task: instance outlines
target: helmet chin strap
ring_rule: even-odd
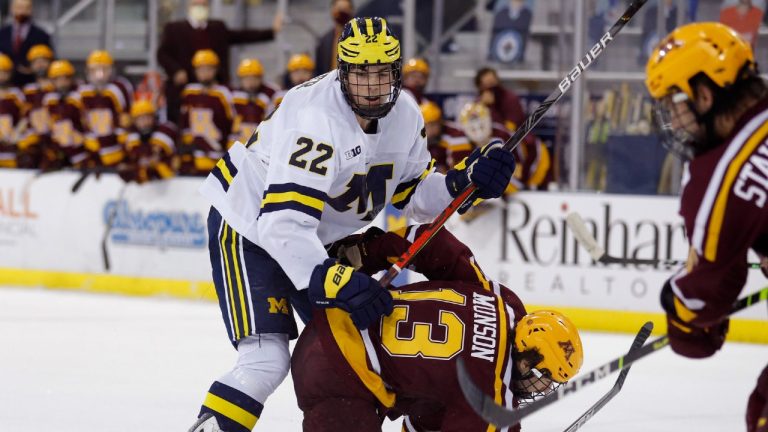
[[[715,120],[717,113],[716,107],[720,99],[716,93],[713,94],[713,103],[709,109],[704,113],[699,113],[695,108],[692,101],[688,100],[688,106],[700,127],[702,127],[704,131],[704,136],[703,140],[696,140],[694,143],[694,151],[695,155],[699,155],[709,150],[718,146],[723,143],[723,138],[716,135]]]

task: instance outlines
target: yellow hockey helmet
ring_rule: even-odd
[[[442,113],[439,107],[434,103],[430,101],[425,101],[420,105],[420,109],[425,122],[426,123],[430,123],[440,121],[442,117]]]
[[[750,45],[728,26],[715,22],[701,22],[684,25],[674,30],[659,43],[651,55],[646,66],[646,87],[653,98],[660,99],[667,95],[676,88],[688,95],[689,99],[694,97],[689,80],[698,74],[703,73],[717,85],[721,87],[726,87],[739,80],[745,66],[752,71],[756,70],[753,53]]]
[[[85,64],[89,67],[96,66],[111,66],[115,63],[110,53],[104,50],[93,50],[89,55]]]
[[[420,58],[411,58],[404,63],[403,70],[403,74],[407,74],[413,72],[419,72],[425,75],[430,75],[430,68],[428,64],[424,59]]]
[[[520,353],[530,350],[535,350],[541,355],[542,359],[534,368],[546,374],[555,382],[564,383],[573,378],[581,368],[583,361],[583,349],[578,331],[568,318],[557,312],[549,310],[541,310],[528,314],[521,318],[515,328],[515,349]]]
[[[0,70],[5,71],[12,71],[13,69],[13,62],[9,56],[0,53]]]
[[[315,62],[306,54],[295,54],[291,56],[287,64],[287,68],[288,72],[292,72],[298,70],[305,70],[314,71],[315,67]]]
[[[385,19],[378,17],[357,17],[346,23],[340,36],[337,48],[337,61],[342,92],[354,112],[362,118],[375,119],[384,117],[394,106],[402,87],[401,68],[401,52],[399,40],[392,34]],[[361,75],[368,75],[368,80],[363,84],[358,84],[354,87],[350,86],[349,75],[353,68]],[[382,77],[382,71],[377,69],[369,73],[370,68],[378,65],[388,65],[388,77]],[[361,94],[355,93],[364,86],[368,86],[368,92]],[[382,88],[387,88],[386,92],[379,94]],[[366,103],[358,103],[363,99],[367,99]]]
[[[218,55],[212,50],[208,49],[204,49],[196,51],[192,59],[192,64],[195,68],[203,66],[212,66],[217,67],[220,62]]]
[[[67,60],[57,60],[52,62],[48,70],[48,78],[52,78],[50,79],[66,76],[75,76],[75,70],[72,64]]]
[[[145,99],[141,99],[134,102],[131,107],[130,114],[134,118],[145,115],[153,115],[156,113],[156,109],[154,105],[150,100]]]
[[[239,64],[237,69],[237,73],[238,77],[251,76],[262,76],[264,71],[261,62],[257,59],[243,59]]]
[[[39,58],[44,58],[50,60],[54,59],[54,54],[51,48],[44,44],[38,44],[31,47],[27,54],[27,60],[31,62]]]

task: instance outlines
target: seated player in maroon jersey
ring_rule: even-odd
[[[413,268],[428,277],[431,281],[411,284],[393,290],[394,310],[366,330],[359,331],[353,323],[354,317],[336,308],[315,309],[293,352],[291,369],[299,406],[304,413],[303,427],[305,431],[380,431],[383,418],[404,416],[403,431],[496,431],[474,413],[466,402],[457,382],[455,361],[462,357],[476,382],[500,404],[510,407],[548,393],[574,376],[582,365],[583,353],[578,332],[568,319],[556,312],[542,311],[527,314],[521,301],[511,290],[486,278],[467,247],[443,229],[414,260]],[[351,266],[372,273],[385,269],[409,244],[407,237],[412,228],[400,235],[393,233],[369,232],[331,250],[331,257],[339,252]],[[315,269],[313,277],[325,278],[325,296],[331,296],[335,286],[340,285],[353,269],[330,260]],[[327,273],[328,266],[337,270]],[[509,430],[520,430],[519,425]]]
[[[446,172],[470,154],[474,147],[461,129],[453,122],[445,121],[442,117],[442,112],[435,102],[427,101],[420,104],[420,109],[425,122],[425,132],[427,137],[428,147],[429,151],[436,163],[436,169],[440,172]]]

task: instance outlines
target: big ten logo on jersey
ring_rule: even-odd
[[[347,190],[341,194],[335,197],[329,197],[328,202],[337,212],[345,212],[351,209],[351,204],[357,201],[357,206],[356,210],[357,214],[362,215],[361,220],[366,221],[372,221],[376,216],[386,205],[386,185],[387,181],[393,178],[393,163],[388,163],[371,166],[366,174],[355,173],[350,180],[346,183]]]
[[[768,139],[757,148],[757,153],[753,154],[743,166],[738,175],[734,188],[735,195],[746,201],[754,203],[757,207],[762,208],[765,204],[768,192]]]
[[[199,136],[207,139],[216,142],[220,139],[222,135],[220,131],[216,126],[214,122],[214,113],[212,109],[195,107],[190,109],[189,114],[189,123],[191,131],[194,136]]]
[[[349,160],[361,154],[361,146],[359,145],[354,148],[345,152],[344,154],[346,160]]]
[[[274,314],[283,313],[281,314],[290,315],[290,311],[288,301],[286,298],[282,298],[268,297],[267,301],[269,305],[269,313]]]
[[[98,108],[96,109],[92,109],[88,111],[86,117],[89,130],[98,136],[104,136],[112,134],[114,132],[113,123],[113,114],[110,109],[102,108]]]

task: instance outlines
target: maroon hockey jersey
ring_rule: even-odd
[[[23,94],[17,87],[10,87],[8,88],[0,89],[0,167],[13,168],[17,167],[17,144],[19,140],[21,132],[18,128],[25,126],[20,123],[25,113],[25,99]]]
[[[63,95],[57,92],[50,92],[45,95],[43,101],[46,107],[50,119],[51,141],[51,151],[46,153],[49,158],[62,153],[66,159],[64,164],[76,167],[93,166],[100,164],[100,160],[97,147],[86,148],[84,138],[85,130],[82,119],[82,104],[79,93],[73,91]],[[60,161],[49,161],[47,163],[56,164]]]
[[[220,85],[214,85],[206,87],[198,83],[187,84],[182,93],[180,126],[181,132],[181,139],[179,153],[181,154],[182,172],[189,175],[206,175],[215,165],[227,149],[231,133],[234,114],[233,99],[231,92],[227,87]]]
[[[116,83],[109,83],[101,90],[90,84],[84,84],[78,87],[83,108],[83,118],[85,122],[85,137],[87,148],[98,148],[99,153],[102,163],[106,166],[116,165],[124,156],[123,147],[125,140],[127,121],[129,110],[129,101],[126,97],[126,91]]]
[[[50,119],[46,108],[43,102],[45,95],[54,90],[53,86],[49,83],[44,85],[37,83],[30,83],[25,86],[23,90],[26,101],[26,111],[27,127],[20,137],[19,144],[19,149],[20,153],[19,160],[27,160],[24,167],[29,168],[38,168],[45,151],[48,151],[50,146]]]
[[[687,172],[684,176],[680,210],[691,246],[687,266],[670,280],[673,291],[682,303],[696,315],[690,322],[701,327],[714,325],[726,317],[748,278],[747,253],[750,248],[762,256],[768,256],[768,120],[768,98],[761,101],[739,119],[732,134],[725,143],[694,158],[689,164]]]
[[[232,128],[232,133],[230,141],[230,147],[236,140],[246,144],[258,125],[272,111],[276,105],[275,97],[278,91],[269,85],[263,84],[256,92],[251,94],[242,90],[237,90],[232,93],[234,102],[235,116]]]
[[[162,123],[157,125],[150,134],[143,136],[135,128],[131,128],[127,135],[125,147],[127,153],[120,171],[124,180],[142,183],[153,180],[171,178],[174,174],[174,157],[178,135],[177,128],[171,123]]]
[[[500,404],[511,408],[514,402],[512,391],[512,327],[527,312],[519,298],[508,289],[486,279],[468,249],[445,230],[441,230],[441,239],[435,239],[424,258],[415,263],[417,269],[432,277],[442,274],[464,280],[422,282],[405,286],[393,292],[395,311],[365,331],[358,331],[345,311],[335,309],[315,310],[313,319],[298,341],[292,360],[294,383],[299,404],[305,414],[304,427],[306,431],[329,430],[328,425],[340,430],[376,431],[375,413],[386,413],[391,416],[405,415],[403,430],[410,431],[440,430],[444,432],[495,431],[467,405],[456,379],[455,361],[462,357],[476,382]],[[384,263],[393,250],[381,244],[365,253],[376,254],[366,264],[372,270]],[[348,400],[353,400],[354,409],[342,409]],[[333,406],[334,400],[343,401],[339,406]],[[395,248],[406,243],[395,241]]]

